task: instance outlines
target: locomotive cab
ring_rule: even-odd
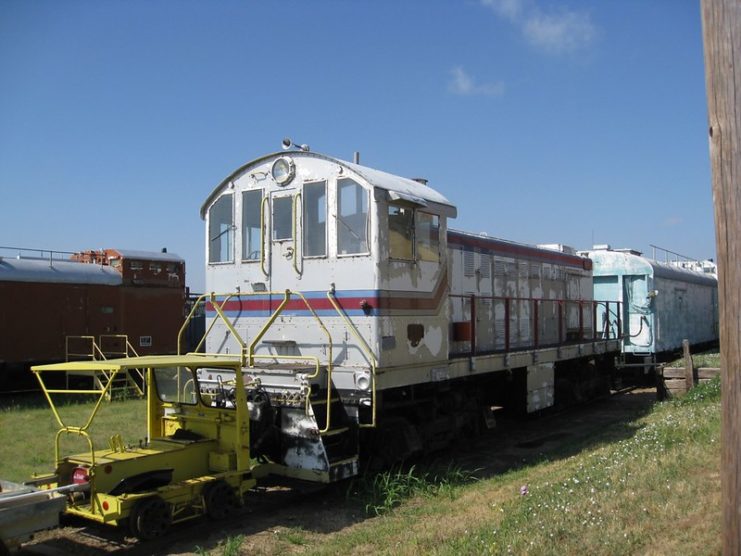
[[[408,179],[304,150],[268,154],[237,169],[212,192],[200,211],[206,223],[207,290],[215,294],[208,299],[206,352],[244,355],[246,371],[277,409],[261,427],[281,431],[277,448],[264,456],[285,467],[283,473],[327,481],[357,472],[358,428],[376,425],[377,375],[412,368],[428,374],[430,366],[448,364],[448,332],[446,220],[457,212],[447,199],[421,181]]]
[[[237,295],[217,297],[241,338],[253,338],[279,304],[286,289],[303,294],[307,304],[293,297],[256,347],[256,354],[283,356],[314,356],[327,360],[327,334],[312,322],[312,311],[324,322],[334,345],[332,363],[340,373],[342,367],[369,367],[373,358],[378,368],[446,360],[448,355],[447,307],[443,300],[447,289],[446,218],[455,215],[455,209],[444,197],[423,183],[309,152],[299,151],[270,155],[247,164],[225,179],[207,200],[200,212],[206,221],[207,290]],[[209,352],[236,353],[242,348],[224,324],[217,322],[206,346]],[[216,311],[209,305],[207,315],[216,321]],[[339,312],[327,298],[328,293],[337,300]],[[350,337],[349,323],[362,339]],[[387,318],[409,314],[409,318]]]

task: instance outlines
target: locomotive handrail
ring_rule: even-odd
[[[236,340],[240,345],[241,349],[240,348],[241,363],[243,367],[245,363],[244,352],[246,344],[232,324],[223,312],[222,309],[226,302],[225,300],[220,307],[216,300],[216,295],[212,292],[210,295],[210,300],[214,309],[218,315],[224,322],[228,329],[234,336]]]
[[[223,301],[219,303],[215,293],[201,295],[195,302],[178,335],[178,354],[181,354],[181,341],[184,331],[200,303],[207,297],[212,304],[218,316],[212,321],[198,345],[196,351],[200,348],[218,320],[222,320],[241,347],[241,362],[242,366],[254,367],[255,358],[266,359],[300,360],[316,362],[314,373],[306,378],[314,378],[318,376],[321,366],[318,358],[311,356],[259,356],[255,354],[255,348],[285,308],[293,294],[299,297],[306,308],[312,315],[327,338],[328,344],[327,383],[327,397],[328,401],[325,427],[319,432],[325,432],[329,431],[331,412],[330,407],[332,380],[333,343],[331,335],[321,319],[301,292],[292,291],[287,289],[281,292],[276,291],[254,292],[239,292],[226,294]],[[248,346],[223,311],[226,303],[234,297],[269,296],[276,296],[283,295],[283,299]]]
[[[370,424],[359,424],[360,427],[374,428],[376,424],[376,377],[377,359],[365,340],[337,302],[335,295],[334,283],[331,289],[326,293],[328,299],[336,311],[342,318],[347,326],[355,337],[362,350],[368,358],[371,368],[371,375],[372,379],[371,392],[372,399],[371,401],[372,419]]]
[[[247,349],[247,363],[249,367],[254,367],[254,349],[257,344],[264,336],[288,303],[290,299],[291,291],[287,289],[283,292],[284,298],[279,305],[266,322],[250,344]],[[274,292],[270,292],[271,295]]]
[[[269,276],[269,272],[265,268],[265,234],[266,226],[265,211],[265,207],[269,199],[266,195],[261,201],[260,210],[260,266],[261,270],[266,277]]]
[[[298,207],[298,202],[301,197],[301,192],[299,192],[294,195],[293,204],[293,217],[292,222],[293,228],[292,232],[293,238],[293,245],[292,262],[295,272],[300,276],[303,270],[298,268],[297,260],[298,262],[298,224],[297,222],[299,214]]]
[[[328,432],[331,423],[330,418],[331,409],[332,367],[332,340],[331,335],[304,295],[300,292],[295,292],[287,289],[283,292],[284,298],[265,324],[255,337],[248,347],[247,352],[248,367],[253,367],[255,358],[254,349],[257,344],[264,336],[288,303],[292,294],[297,295],[303,302],[305,306],[310,312],[326,335],[328,340],[327,388],[327,403],[325,427],[319,432]],[[288,358],[310,360],[309,356],[285,356]],[[317,365],[315,373],[306,378],[315,378],[319,373],[320,368],[317,360]],[[276,295],[280,292],[266,292],[271,295]],[[308,397],[306,410],[308,411]],[[276,356],[269,356],[272,358]]]
[[[195,301],[191,310],[185,320],[178,333],[177,352],[178,355],[182,355],[182,337],[201,303],[213,294],[202,294]],[[198,352],[218,319],[214,319],[193,351]],[[240,295],[248,295],[239,293],[227,294],[221,305],[222,308],[232,297]]]

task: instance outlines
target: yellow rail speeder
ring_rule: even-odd
[[[69,485],[88,485],[85,489],[69,496],[66,512],[102,523],[128,526],[133,534],[142,539],[151,539],[164,533],[172,524],[206,514],[215,519],[223,518],[241,503],[244,493],[256,484],[257,461],[250,459],[250,422],[240,357],[190,355],[138,357],[101,361],[82,361],[36,366],[32,368],[60,426],[55,439],[55,474],[37,478],[32,484],[45,489],[55,489]],[[105,449],[96,448],[88,430],[116,377],[135,369],[145,370],[147,392],[147,438],[138,446],[125,446],[120,435],[114,435]],[[90,394],[99,396],[86,423],[77,427],[66,423],[55,404],[54,397],[67,394]],[[102,388],[76,390],[47,388],[44,377],[51,373],[87,373],[98,378]],[[199,388],[198,373],[226,371],[235,378],[229,386],[230,402],[218,401],[219,391],[226,386],[220,383],[211,394]],[[60,455],[60,439],[66,435],[77,435],[87,439],[89,451],[64,457]]]

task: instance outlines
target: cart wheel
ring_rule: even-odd
[[[229,484],[221,480],[208,483],[203,490],[203,497],[206,513],[211,519],[218,520],[226,518],[238,505],[237,497],[234,490]]]
[[[161,498],[157,497],[152,497],[140,500],[136,502],[130,513],[129,519],[129,523],[131,531],[136,537],[142,540],[150,540],[164,535],[171,525],[171,518],[169,505]]]

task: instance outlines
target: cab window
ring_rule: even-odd
[[[189,368],[181,367],[165,367],[153,369],[158,398],[163,402],[176,403],[191,405],[195,405],[198,401],[197,386],[193,372]]]
[[[287,240],[293,238],[293,224],[292,220],[293,216],[293,197],[287,196],[275,197],[273,200],[273,240]]]
[[[259,260],[262,246],[261,245],[261,214],[262,190],[251,190],[242,192],[242,260]]]
[[[413,209],[405,207],[390,205],[388,213],[389,239],[389,257],[393,259],[413,260],[414,256],[413,248],[414,234],[414,228]]]
[[[233,199],[231,194],[220,197],[210,208],[209,211],[209,263],[228,262],[232,261],[233,253],[233,237],[234,233],[233,216]]]
[[[313,183],[305,183],[303,189],[303,213],[302,217],[303,229],[303,253],[304,257],[326,256],[326,181]]]
[[[337,198],[337,243],[338,255],[368,253],[367,223],[368,219],[368,192],[352,179],[338,179]]]
[[[418,260],[437,262],[439,259],[439,216],[418,211],[415,213],[415,232],[416,252]]]
[[[389,205],[388,213],[389,241],[389,255],[390,259],[430,261],[435,262],[439,261],[440,226],[439,216],[412,209],[406,206]]]

